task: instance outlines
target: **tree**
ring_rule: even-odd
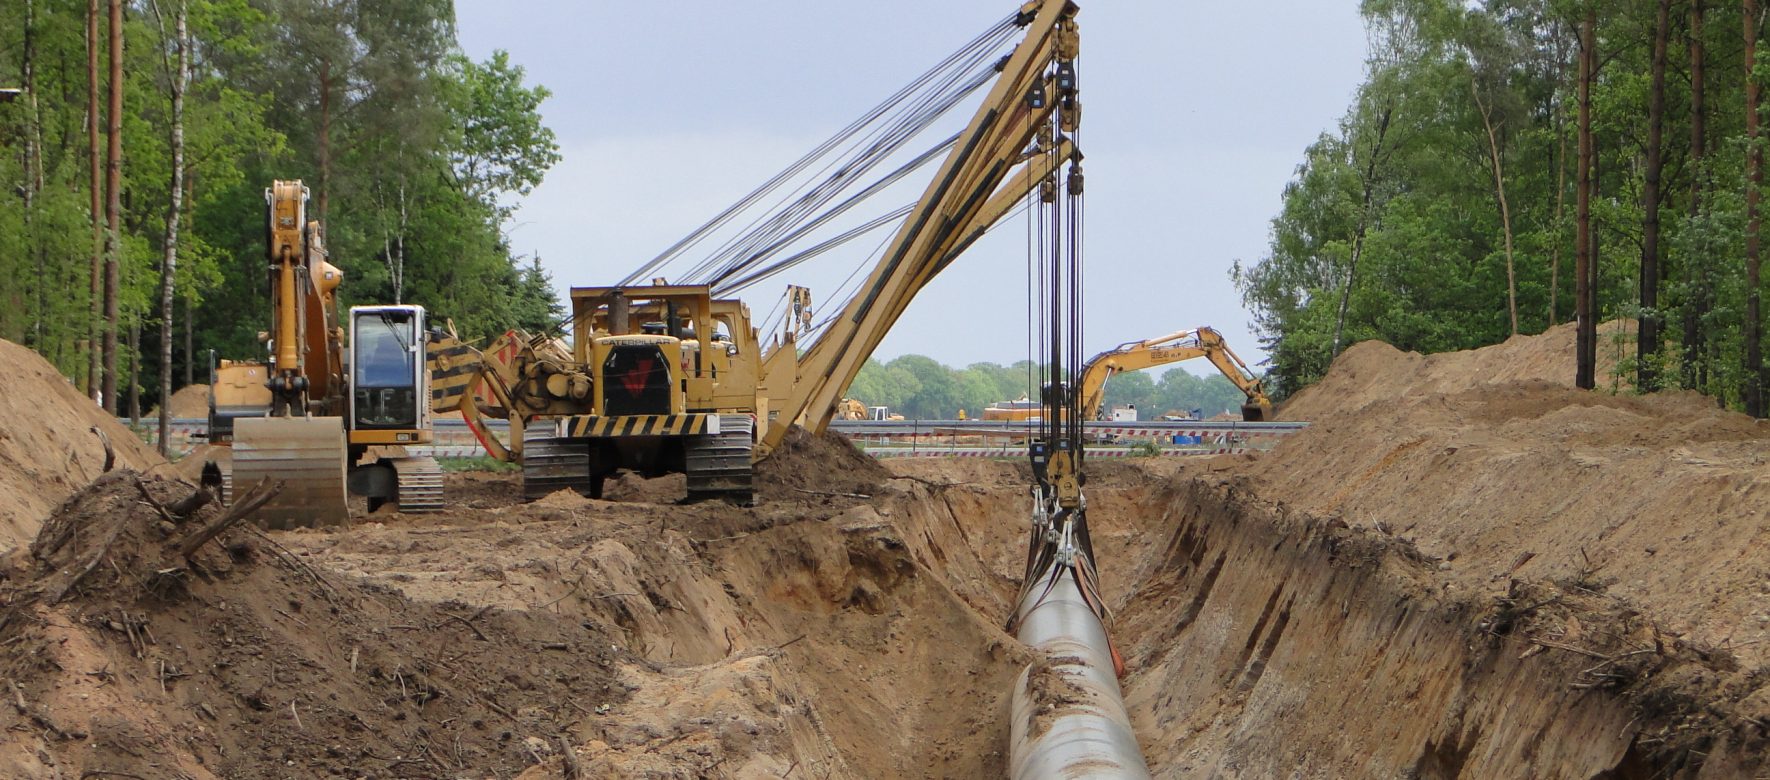
[[[107,194],[103,299],[104,303],[102,407],[114,413],[120,411],[117,404],[119,289],[121,285],[122,221],[123,93],[124,13],[122,0],[110,0],[110,24],[109,37],[110,69],[106,190]]]
[[[1596,346],[1595,275],[1593,268],[1596,264],[1591,205],[1596,178],[1596,155],[1593,132],[1592,88],[1597,68],[1596,39],[1596,11],[1588,4],[1579,28],[1578,131],[1579,143],[1576,206],[1576,315],[1578,331],[1576,341],[1576,386],[1587,390],[1595,387]]]
[[[1703,32],[1705,17],[1704,0],[1690,0],[1688,41],[1690,82],[1689,120],[1690,124],[1689,162],[1693,173],[1690,178],[1689,217],[1693,222],[1701,215],[1704,176],[1703,169],[1707,147],[1705,129],[1705,108],[1704,99],[1706,84]],[[1701,264],[1690,262],[1684,264],[1683,279],[1686,290],[1682,316],[1683,330],[1681,357],[1681,384],[1684,389],[1694,389],[1702,384],[1701,360],[1704,336],[1701,322],[1709,307],[1708,282],[1706,275],[1698,273]]]
[[[1639,279],[1641,308],[1637,356],[1637,387],[1650,390],[1658,386],[1657,367],[1660,337],[1659,333],[1658,290],[1660,275],[1660,208],[1664,153],[1663,142],[1665,94],[1665,76],[1669,30],[1670,0],[1659,0],[1654,30],[1650,93],[1648,111],[1648,138],[1644,171],[1642,241]]]
[[[104,244],[101,217],[101,158],[99,124],[101,115],[99,99],[99,0],[89,0],[87,18],[87,57],[88,97],[86,112],[89,139],[91,255],[90,260],[89,311],[86,350],[88,354],[85,389],[88,396],[105,407],[101,386],[103,367],[100,345],[103,338]]]
[[[190,79],[189,57],[188,12],[185,0],[180,0],[175,10],[175,42],[177,66],[170,85],[171,117],[170,139],[171,153],[171,170],[160,291],[160,379],[159,450],[161,455],[169,457],[171,408],[173,377],[172,345],[174,297],[179,241],[179,227],[183,211],[184,177],[184,98]]]
[[[1747,145],[1745,292],[1743,394],[1746,413],[1761,418],[1766,416],[1763,382],[1764,366],[1760,345],[1761,329],[1760,312],[1761,290],[1759,253],[1760,249],[1759,205],[1761,194],[1763,158],[1759,116],[1760,90],[1755,71],[1755,55],[1759,21],[1756,0],[1744,0],[1744,56],[1746,73],[1745,88],[1745,133]]]
[[[274,177],[318,181],[318,58],[334,57],[327,152],[332,260],[349,274],[342,303],[407,300],[459,321],[469,338],[519,326],[538,330],[555,325],[562,313],[545,270],[527,259],[517,263],[503,234],[511,209],[558,158],[553,138],[538,116],[545,93],[505,59],[468,63],[454,43],[450,4],[435,0],[180,0],[103,5],[94,0],[10,0],[12,25],[0,25],[0,72],[31,87],[18,101],[0,103],[0,189],[16,196],[0,199],[0,273],[12,281],[0,301],[0,337],[33,347],[113,411],[160,401],[180,382],[168,369],[183,362],[188,383],[208,350],[233,359],[261,358],[267,295],[262,261],[263,188]],[[476,160],[465,180],[456,166]]]
[[[1510,336],[1519,334],[1516,272],[1514,258],[1512,219],[1506,191],[1500,132],[1506,120],[1495,115],[1502,108],[1497,105],[1499,96],[1504,94],[1505,80],[1512,69],[1511,57],[1503,35],[1494,25],[1481,24],[1488,18],[1474,11],[1465,16],[1469,32],[1466,46],[1470,59],[1470,92],[1479,114],[1488,149],[1488,158],[1492,172],[1494,194],[1501,217],[1507,285],[1506,296],[1509,318]]]

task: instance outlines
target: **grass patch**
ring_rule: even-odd
[[[501,461],[488,455],[471,457],[438,458],[437,462],[443,471],[452,473],[475,472],[506,473],[520,471],[520,464]]]

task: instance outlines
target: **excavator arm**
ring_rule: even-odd
[[[1271,415],[1271,402],[1260,381],[1224,341],[1220,333],[1206,326],[1195,330],[1183,330],[1157,338],[1124,344],[1095,356],[1084,367],[1079,387],[1083,412],[1098,420],[1103,412],[1104,388],[1107,380],[1118,373],[1149,368],[1204,356],[1248,397],[1242,408],[1244,421],[1262,421]]]
[[[1069,0],[1033,0],[1022,7],[1025,37],[1001,66],[999,78],[858,293],[824,333],[799,358],[795,380],[785,402],[773,411],[778,424],[768,426],[763,442],[765,448],[777,447],[786,434],[788,423],[801,418],[814,432],[823,430],[837,410],[843,392],[917,293],[955,258],[1065,162],[1079,163],[1080,156],[1064,133],[1075,130],[1072,124],[1053,134],[1050,119],[1060,99],[1076,107],[1072,70],[1052,65],[1071,65],[1078,53],[1079,37],[1074,19],[1078,7]]]

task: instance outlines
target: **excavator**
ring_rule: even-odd
[[[977,67],[976,88],[990,87],[963,131],[918,160],[942,162],[918,201],[897,213],[904,216],[867,276],[813,340],[792,324],[764,346],[745,303],[722,292],[747,285],[786,263],[757,270],[767,251],[747,252],[717,273],[683,284],[639,280],[661,262],[648,263],[617,285],[571,289],[570,344],[546,334],[509,333],[482,348],[446,337],[429,345],[434,412],[460,412],[493,457],[522,464],[525,497],[534,498],[565,487],[599,498],[605,479],[622,468],[649,476],[685,472],[689,499],[718,498],[747,504],[753,497],[752,462],[780,446],[794,423],[820,434],[840,411],[842,397],[855,375],[920,290],[1001,219],[1025,204],[1033,192],[1047,203],[1057,198],[1056,171],[1067,163],[1076,169],[1069,186],[1080,191],[1080,156],[1071,139],[1080,120],[1074,62],[1079,46],[1073,1],[1031,0],[978,40],[1006,40],[1018,30],[1021,39],[1005,57],[994,58],[985,44],[964,50]],[[810,324],[809,293],[789,287],[789,323]],[[500,441],[484,420],[493,415],[509,421],[508,441]]]
[[[351,306],[347,321],[340,321],[336,296],[345,274],[327,261],[320,224],[307,218],[308,189],[299,181],[276,181],[267,190],[267,255],[271,287],[271,330],[260,336],[271,348],[268,361],[227,361],[216,367],[211,398],[211,442],[231,446],[231,459],[215,458],[210,463],[222,474],[227,493],[265,481],[282,484],[282,490],[255,515],[273,529],[347,523],[349,493],[367,496],[370,511],[393,502],[404,512],[436,511],[443,506],[442,473],[435,459],[407,454],[403,447],[431,442],[428,372],[422,358],[426,335],[426,311],[418,305]]]
[[[1183,330],[1156,338],[1126,343],[1092,357],[1082,369],[1079,389],[1082,411],[1092,419],[1104,419],[1104,388],[1107,380],[1120,372],[1138,370],[1201,357],[1205,357],[1247,396],[1241,409],[1244,421],[1264,421],[1272,415],[1272,405],[1260,379],[1251,372],[1245,362],[1230,349],[1218,331],[1208,327],[1201,327],[1195,330]]]

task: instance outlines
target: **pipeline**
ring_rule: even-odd
[[[1018,678],[1013,692],[1009,776],[1015,780],[1062,778],[1134,779],[1151,777],[1129,722],[1118,683],[1123,666],[1106,630],[1110,616],[1098,594],[1090,544],[1087,539],[1084,510],[1048,512],[1049,504],[1036,492],[1028,572],[1018,599],[1014,624],[1017,637],[1036,652],[1037,658]]]

